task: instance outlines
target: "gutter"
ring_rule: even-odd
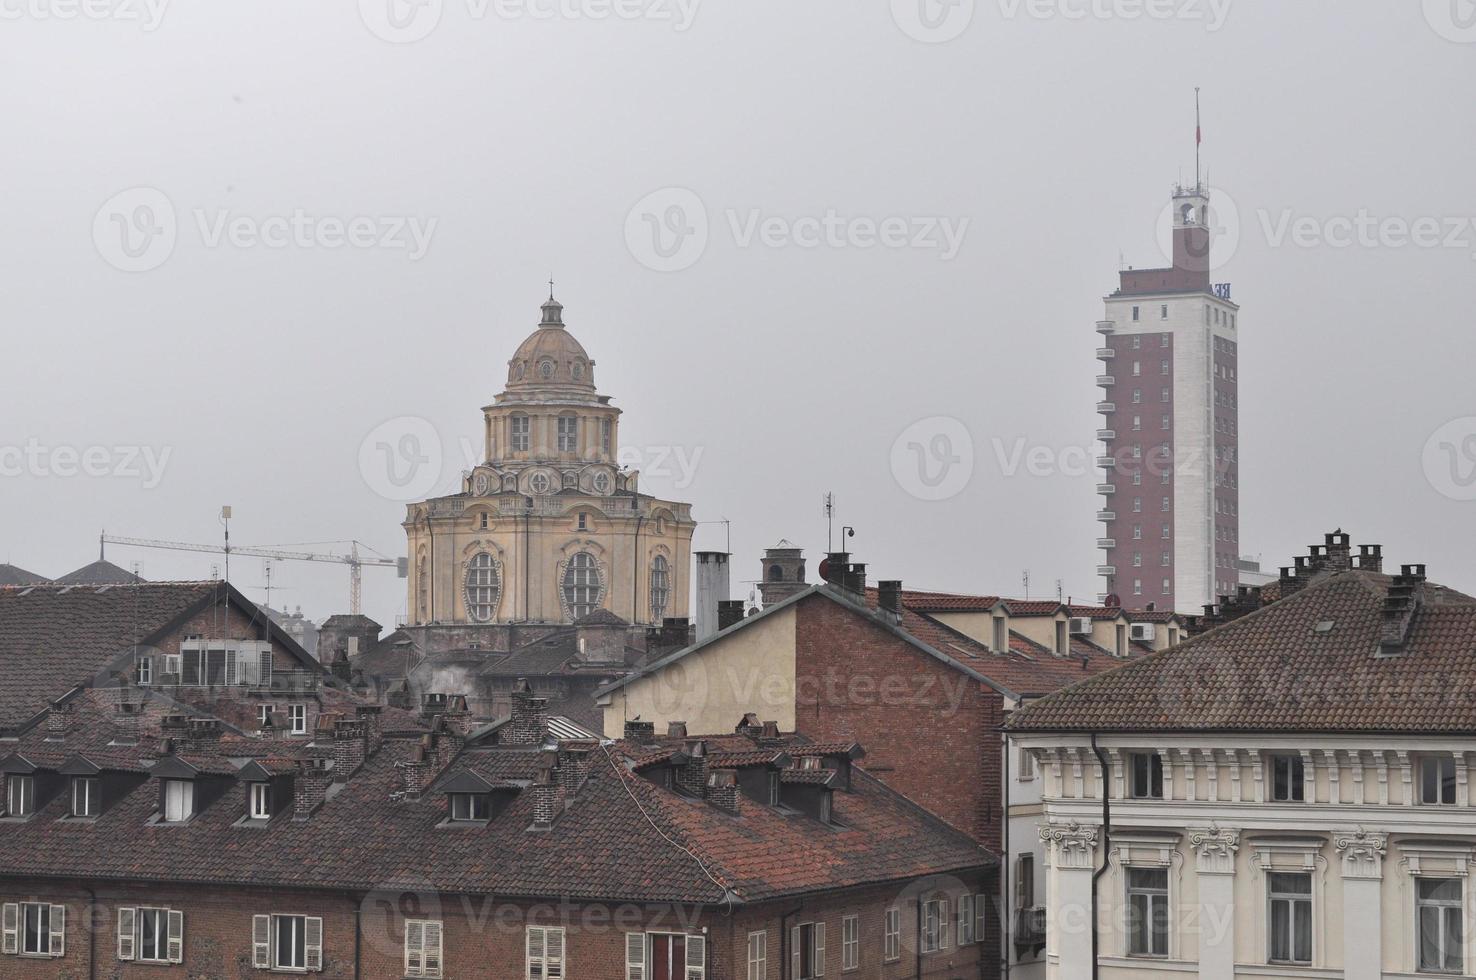
[[[1002,980],[1009,980],[1012,962],[1012,910],[1013,894],[1010,888],[1012,876],[1013,863],[1010,858],[1010,790],[1011,786],[1010,771],[1011,754],[1009,733],[1002,732],[1002,749],[1004,756],[1002,767],[1003,783],[1003,823],[1002,828],[1000,873],[999,878],[1001,918],[1001,951],[1003,959]]]
[[[1096,980],[1099,976],[1099,946],[1100,940],[1098,924],[1099,902],[1099,882],[1109,869],[1108,857],[1111,841],[1110,780],[1110,765],[1098,743],[1095,732],[1091,737],[1091,747],[1098,760],[1101,784],[1102,806],[1102,840],[1103,854],[1100,867],[1094,871],[1092,881],[1091,919],[1092,941],[1092,979]]]

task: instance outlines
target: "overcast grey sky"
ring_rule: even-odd
[[[220,504],[233,504],[237,544],[360,539],[389,556],[403,551],[402,506],[360,473],[360,442],[386,419],[424,418],[443,440],[446,480],[460,469],[458,441],[479,439],[480,410],[503,385],[509,353],[533,328],[552,272],[572,330],[597,360],[599,385],[626,411],[622,441],[671,474],[644,485],[692,501],[701,520],[731,519],[736,582],[753,578],[761,548],[783,536],[824,551],[823,492],[834,490],[858,560],[911,586],[1017,594],[1026,567],[1036,594],[1096,595],[1096,476],[1008,474],[1017,447],[1087,448],[1098,425],[1094,326],[1119,264],[1162,264],[1155,228],[1174,179],[1193,176],[1193,86],[1203,86],[1205,158],[1212,184],[1240,217],[1216,274],[1241,304],[1242,545],[1278,565],[1337,525],[1456,586],[1476,590],[1475,488],[1476,420],[1444,425],[1474,415],[1476,144],[1467,109],[1476,74],[1476,36],[1463,1],[1235,0],[987,0],[946,8],[921,0],[430,0],[420,9],[391,1],[1,0],[0,103],[7,202],[0,283],[5,322],[0,557],[53,577],[94,558],[98,532],[214,542]],[[893,442],[916,422],[924,433],[967,431],[973,471],[949,500],[925,500],[893,472]],[[334,565],[279,566],[280,599],[319,619],[346,606],[346,574]],[[206,576],[216,558],[114,549],[108,556],[153,578]],[[365,610],[388,626],[404,608],[403,582],[368,571]],[[238,559],[232,578],[260,598],[261,561]],[[143,447],[164,470],[157,481],[116,447]],[[67,475],[67,448],[94,452],[90,475]],[[1398,228],[1424,218],[1441,230],[1410,243]],[[723,548],[722,526],[699,528],[698,547]],[[651,234],[693,230],[663,254]],[[810,235],[832,211],[840,231]]]

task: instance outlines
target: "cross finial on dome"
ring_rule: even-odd
[[[552,300],[554,299],[554,288],[555,282],[553,277],[551,276],[549,281],[550,290],[549,299]]]

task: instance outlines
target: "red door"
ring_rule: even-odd
[[[652,980],[684,980],[686,959],[685,946],[685,937],[681,935],[654,934],[650,938],[651,946]]]

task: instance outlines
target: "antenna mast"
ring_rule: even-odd
[[[1200,178],[1201,171],[1200,164],[1200,147],[1202,143],[1202,132],[1200,110],[1200,88],[1195,86],[1196,120],[1196,165],[1195,169],[1196,177],[1196,192],[1202,189]]]

